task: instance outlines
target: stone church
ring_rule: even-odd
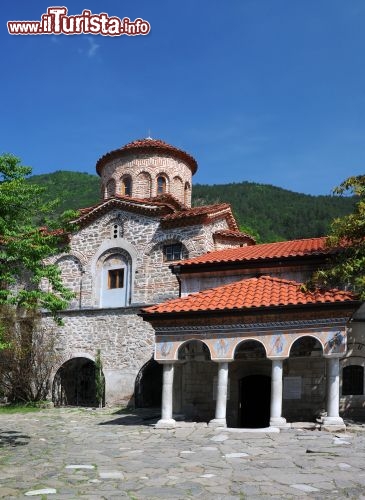
[[[56,405],[95,405],[95,359],[99,350],[105,379],[105,404],[134,404],[138,406],[162,406],[161,426],[175,426],[175,416],[235,427],[287,426],[291,421],[323,417],[323,425],[343,426],[342,415],[359,418],[364,416],[364,360],[360,304],[350,292],[332,291],[311,293],[303,291],[300,284],[329,257],[324,238],[258,245],[250,235],[240,232],[229,203],[191,207],[192,177],[197,170],[197,163],[191,155],[160,140],[148,138],[132,142],[103,156],[97,161],[96,170],[101,179],[101,202],[80,210],[75,232],[70,236],[69,251],[52,259],[60,268],[64,282],[76,294],[68,310],[61,313],[65,324],[57,331],[57,348],[61,360],[54,373],[52,396]]]

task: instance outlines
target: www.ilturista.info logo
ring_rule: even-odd
[[[115,16],[109,17],[107,13],[93,14],[90,10],[84,9],[80,15],[67,15],[68,9],[63,6],[55,6],[48,8],[46,13],[41,16],[41,21],[8,21],[7,24],[9,34],[14,35],[41,35],[45,34],[54,35],[64,34],[68,35],[81,34],[100,34],[104,36],[118,36],[125,35],[129,36],[146,35],[149,33],[151,28],[149,22],[139,18],[132,21],[127,17],[121,19]]]

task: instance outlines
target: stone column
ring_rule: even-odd
[[[216,427],[227,427],[226,420],[227,392],[228,388],[228,362],[219,362],[218,367],[218,375],[217,386],[216,403],[215,418],[209,422],[209,426]]]
[[[331,425],[343,427],[344,425],[343,419],[339,415],[339,357],[327,357],[327,375],[326,379],[327,385],[327,417],[323,417],[323,425],[327,426],[331,426]]]
[[[173,389],[174,367],[174,363],[163,363],[163,375],[162,398],[161,419],[157,422],[156,427],[159,428],[170,428],[175,426],[175,421],[172,417],[173,407]]]
[[[288,427],[289,424],[287,424],[286,419],[282,417],[282,403],[283,381],[283,359],[272,359],[271,391],[270,416],[270,426],[281,427]]]

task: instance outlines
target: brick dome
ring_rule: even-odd
[[[191,183],[192,176],[197,170],[197,162],[191,155],[161,140],[149,138],[139,139],[129,143],[120,148],[107,153],[97,161],[96,170],[101,178],[102,199],[109,198],[116,195],[123,195],[140,198],[149,198],[164,194],[170,194],[186,206],[191,206]]]

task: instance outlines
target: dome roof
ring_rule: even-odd
[[[176,157],[185,162],[190,168],[193,175],[197,170],[197,162],[193,157],[184,151],[177,148],[161,140],[149,138],[139,139],[129,143],[120,148],[107,153],[100,158],[99,159],[96,164],[96,171],[100,176],[103,167],[107,162],[115,158],[119,158],[130,154],[137,153],[145,154],[152,153],[168,154],[174,157]]]

